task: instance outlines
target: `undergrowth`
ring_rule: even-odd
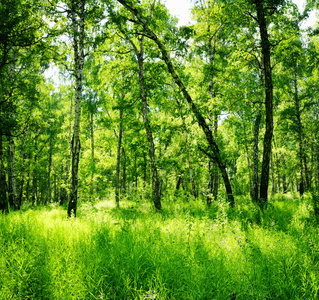
[[[156,213],[149,202],[122,201],[118,210],[112,201],[107,200],[79,205],[77,218],[67,219],[65,209],[55,205],[0,215],[0,299],[184,299],[318,299],[319,281],[319,234],[310,194],[302,200],[288,195],[273,198],[264,214],[246,198],[237,199],[236,209],[229,208],[226,202],[220,200],[208,210],[204,202],[191,200],[163,199],[163,213]]]

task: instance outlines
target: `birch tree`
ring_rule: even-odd
[[[225,186],[228,200],[231,206],[234,206],[235,203],[231,185],[226,169],[226,167],[220,155],[220,151],[207,122],[198,108],[180,77],[176,71],[176,68],[173,63],[169,53],[162,39],[160,39],[156,33],[150,27],[148,23],[148,19],[141,13],[140,9],[132,5],[129,1],[123,0],[118,0],[135,18],[130,20],[135,23],[142,27],[142,30],[146,36],[155,42],[161,54],[162,58],[166,65],[170,74],[184,96],[197,120],[198,124],[203,131],[205,135],[210,148],[212,152],[212,154],[204,149],[202,149],[206,154],[214,160],[217,164],[221,173]]]
[[[81,144],[80,143],[80,129],[81,111],[82,89],[84,58],[85,18],[84,20],[85,12],[85,0],[70,0],[70,11],[72,31],[74,70],[73,74],[75,81],[75,101],[73,133],[71,144],[72,161],[71,164],[71,177],[70,194],[68,208],[68,216],[71,218],[72,214],[76,217],[77,202],[79,182],[78,174],[80,153]]]

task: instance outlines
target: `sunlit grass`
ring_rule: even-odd
[[[67,219],[65,209],[57,206],[0,215],[0,299],[230,299],[236,295],[236,299],[318,299],[319,279],[319,233],[315,224],[310,200],[288,199],[275,199],[261,218],[258,209],[245,198],[239,200],[236,209],[230,209],[225,202],[214,203],[209,211],[202,201],[164,200],[162,213],[156,213],[149,202],[122,201],[118,210],[113,201],[80,204],[77,219]]]

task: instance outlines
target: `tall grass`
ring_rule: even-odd
[[[68,219],[64,210],[58,205],[0,215],[0,299],[187,299],[318,299],[319,281],[319,238],[310,198],[302,201],[293,197],[286,199],[274,199],[265,214],[261,215],[257,208],[247,199],[241,198],[235,209],[230,209],[224,201],[216,202],[209,210],[201,200],[185,202],[171,199],[163,202],[164,212],[155,213],[150,203],[127,201],[121,203],[121,208],[116,209],[112,202],[106,201],[79,205],[77,219]]]

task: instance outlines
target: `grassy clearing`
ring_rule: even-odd
[[[207,211],[204,203],[197,201],[186,202],[163,200],[164,212],[156,214],[149,203],[126,201],[121,204],[121,209],[116,209],[111,201],[101,201],[94,204],[83,204],[78,208],[78,219],[67,219],[65,210],[57,206],[52,206],[0,215],[0,299],[236,299],[318,299],[319,281],[319,234],[313,215],[310,195],[301,202],[292,197],[278,198],[274,199],[265,215],[261,216],[258,210],[246,199],[241,199],[234,211],[221,201]]]

